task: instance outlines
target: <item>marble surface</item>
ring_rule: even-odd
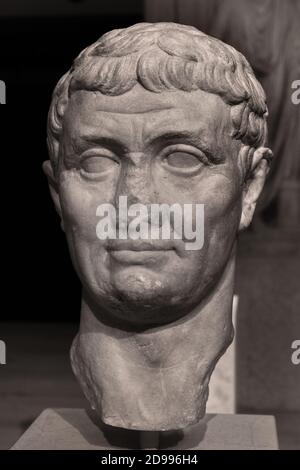
[[[84,409],[46,409],[14,446],[11,450],[100,450],[139,449],[139,433],[134,431],[128,431],[99,424],[93,416],[89,416]],[[278,449],[275,421],[272,416],[242,415],[219,415],[207,414],[205,418],[197,425],[189,427],[183,432],[170,432],[160,433],[160,449],[205,450],[274,450]]]

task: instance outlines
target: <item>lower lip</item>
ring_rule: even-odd
[[[174,250],[149,250],[145,251],[123,250],[113,250],[109,252],[113,259],[121,263],[131,264],[135,264],[156,263],[165,254]]]

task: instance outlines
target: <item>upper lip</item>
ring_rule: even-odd
[[[113,251],[119,251],[123,250],[130,251],[164,251],[174,249],[174,246],[171,246],[167,241],[164,243],[155,242],[157,243],[152,243],[148,241],[138,240],[110,240],[108,246],[108,250]]]

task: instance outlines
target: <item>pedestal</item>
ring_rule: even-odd
[[[14,450],[122,450],[139,449],[139,432],[119,429],[104,425],[91,413],[82,409],[46,409],[41,414],[11,449]],[[240,450],[274,450],[278,449],[275,420],[273,416],[251,415],[207,414],[203,420],[198,424],[181,431],[164,432],[160,434],[160,450],[227,450],[231,449]]]

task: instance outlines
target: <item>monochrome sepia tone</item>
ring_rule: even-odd
[[[104,423],[127,429],[157,431],[181,429],[196,423],[204,416],[210,377],[217,362],[233,340],[232,311],[236,241],[239,231],[249,226],[268,171],[272,153],[267,147],[267,106],[264,92],[246,59],[232,47],[191,27],[172,23],[141,23],[128,28],[111,31],[83,51],[55,88],[48,119],[48,142],[50,158],[43,166],[49,182],[51,195],[65,232],[73,264],[82,284],[82,299],[80,328],[71,348],[71,359],[74,372],[89,402]],[[97,207],[102,204],[118,204],[120,196],[126,196],[129,204],[143,204],[149,207],[153,204],[203,204],[205,212],[204,245],[197,251],[185,249],[185,240],[101,240],[96,236]]]

